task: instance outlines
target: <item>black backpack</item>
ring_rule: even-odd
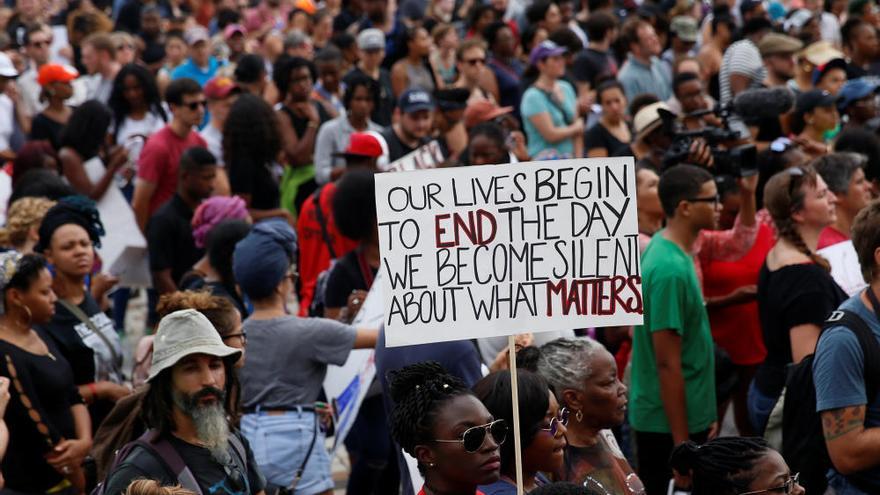
[[[202,491],[196,479],[175,448],[157,430],[149,429],[138,438],[119,449],[116,453],[112,465],[108,471],[107,480],[115,472],[117,467],[130,458],[141,471],[151,473],[163,470],[173,478],[182,487],[201,495]],[[247,455],[243,444],[234,432],[229,437],[229,443],[234,452],[233,459],[239,472],[243,475],[244,482],[247,483]],[[106,479],[92,490],[91,495],[115,495],[106,493]],[[146,455],[132,456],[136,446],[146,451]],[[137,465],[139,461],[142,465]]]
[[[782,454],[793,473],[800,472],[800,484],[807,489],[807,493],[824,493],[827,486],[826,473],[832,465],[825,443],[820,415],[816,410],[816,392],[813,377],[814,354],[809,354],[800,363],[788,365],[783,413]],[[837,310],[830,315],[823,325],[822,332],[833,327],[845,327],[856,335],[864,356],[864,374],[867,403],[872,404],[878,392],[878,377],[880,377],[880,345],[867,323],[855,313],[845,310]],[[866,483],[857,476],[847,476],[847,480],[867,493],[880,493],[880,487],[862,486]]]

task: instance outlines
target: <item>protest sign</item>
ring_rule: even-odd
[[[818,250],[817,253],[827,259],[831,266],[831,274],[836,283],[850,296],[854,295],[860,291],[868,285],[864,280],[857,254],[851,240],[843,242]]]
[[[383,174],[376,175],[376,196],[384,296],[384,321],[388,347],[392,346],[612,325],[642,324],[642,307],[634,161],[631,157],[551,161]]]
[[[404,171],[410,171],[434,168],[443,163],[445,158],[438,142],[434,140],[420,147],[408,154],[389,164],[380,160],[378,166],[381,171],[393,171],[397,172]]]
[[[336,416],[336,429],[333,452],[343,443],[355,420],[361,405],[376,375],[373,349],[357,349],[351,351],[344,366],[328,366],[324,384],[325,395],[334,403]],[[378,273],[371,288],[352,324],[356,328],[379,328],[383,318],[381,273]]]
[[[96,249],[102,261],[102,271],[118,278],[120,287],[152,287],[152,281],[148,263],[146,239],[138,227],[133,211],[119,188],[112,184],[97,202],[96,207],[100,215],[106,234],[101,240],[101,246]],[[85,171],[91,183],[96,183],[106,174],[106,169],[100,159],[94,158],[84,164]]]

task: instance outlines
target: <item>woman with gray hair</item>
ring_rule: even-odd
[[[817,249],[821,249],[850,239],[850,229],[855,216],[872,200],[871,191],[872,187],[871,182],[866,179],[864,168],[867,161],[866,157],[861,154],[848,152],[835,152],[816,159],[813,164],[817,172],[827,184],[829,189],[836,198],[836,219],[833,224],[824,228],[819,235]]]
[[[527,348],[520,352],[519,361],[526,361],[522,366],[536,370],[548,380],[561,407],[569,408],[572,420],[568,422],[567,441],[562,472],[555,473],[555,479],[575,482],[591,488],[597,493],[639,495],[644,493],[643,484],[624,457],[609,429],[621,425],[625,420],[627,400],[627,388],[618,378],[617,366],[613,357],[600,343],[588,338],[560,338],[538,348]]]

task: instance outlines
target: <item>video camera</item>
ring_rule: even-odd
[[[731,118],[747,118],[776,117],[790,110],[794,102],[794,95],[786,88],[748,90],[742,93],[725,105],[716,105],[713,109],[697,111],[684,116],[687,117],[700,117],[710,114],[716,115],[721,121],[721,126],[710,126],[694,130],[686,130],[676,114],[663,109],[659,110],[663,123],[663,130],[672,138],[672,143],[664,154],[662,160],[664,168],[686,162],[691,153],[691,147],[695,139],[702,138],[710,148],[714,163],[711,170],[714,175],[729,175],[735,177],[751,176],[758,173],[756,148],[752,143],[727,148],[724,143],[741,140],[741,133],[730,126]]]

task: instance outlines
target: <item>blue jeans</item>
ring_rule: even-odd
[[[747,403],[749,419],[757,435],[763,435],[767,425],[768,420],[772,411],[780,397],[769,397],[756,388],[754,380],[753,380],[748,390]]]
[[[334,483],[331,477],[331,461],[325,447],[325,435],[317,425],[315,413],[304,411],[291,411],[278,415],[269,415],[260,412],[243,415],[241,422],[241,430],[251,446],[255,460],[269,483],[283,487],[289,487],[293,481],[296,472],[302,464],[311,443],[313,447],[302,476],[295,488],[296,495],[315,495],[334,488]]]

